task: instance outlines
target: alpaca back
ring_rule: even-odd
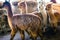
[[[25,30],[30,27],[32,27],[32,31],[34,28],[36,29],[40,28],[41,24],[41,20],[40,17],[33,15],[23,14],[25,15],[19,15],[13,16],[13,21],[12,22],[14,25],[18,25],[16,26],[22,30]]]

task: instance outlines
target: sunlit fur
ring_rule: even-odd
[[[5,7],[3,8],[6,8],[8,12],[7,18],[8,16],[8,22],[11,29],[11,36],[10,40],[14,40],[13,39],[17,31],[19,31],[21,36],[21,39],[24,40],[25,40],[24,37],[25,39],[24,31],[27,31],[30,35],[31,33],[31,35],[33,39],[31,40],[36,40],[37,36],[43,37],[42,36],[42,21],[40,17],[36,15],[28,14],[16,15],[13,16],[12,9],[11,11],[11,6],[9,2],[4,2],[3,6]]]
[[[50,4],[53,5],[51,7],[53,11],[53,13],[57,19],[59,25],[60,21],[60,4],[54,3]]]
[[[58,24],[60,24],[60,13],[59,12],[55,12],[54,14],[58,21]]]
[[[52,6],[53,11],[54,9],[54,14],[58,21],[59,23],[60,21],[60,4],[53,3]]]
[[[52,10],[52,5],[50,4],[49,3],[46,7],[47,12],[50,17],[50,23],[51,27],[56,28],[57,28],[57,20]]]
[[[25,4],[25,1],[21,2],[18,3],[19,9],[21,9],[22,13],[26,13],[27,12],[27,13],[31,13],[37,10],[37,2],[34,1],[26,1],[26,4]],[[26,6],[27,5],[27,6]]]
[[[40,4],[39,2],[39,10],[42,15],[43,19],[44,20],[42,20],[44,25],[44,29],[47,27],[47,14],[45,9],[45,5],[43,1],[42,0]],[[46,30],[44,30],[44,31],[45,31]]]

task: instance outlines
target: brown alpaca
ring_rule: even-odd
[[[25,14],[26,12],[27,11],[27,13],[29,13],[34,14],[39,16],[40,18],[42,14],[44,25],[46,25],[46,22],[47,16],[44,10],[42,11],[44,12],[39,13],[41,12],[36,12],[37,10],[37,2],[33,1],[26,1],[26,4],[25,4],[24,0],[23,2],[19,2],[18,5],[19,9],[21,9],[23,14]],[[27,7],[28,11],[27,9],[26,11],[26,6],[27,4]],[[41,7],[42,7],[42,6],[41,5]],[[34,13],[32,13],[32,12],[33,12]]]
[[[7,9],[8,13],[7,18],[8,16],[8,22],[11,29],[11,36],[10,40],[14,40],[13,39],[17,31],[19,31],[21,36],[22,40],[24,40],[25,37],[24,32],[25,31],[27,31],[30,35],[31,33],[31,35],[33,39],[33,40],[37,40],[36,39],[38,35],[42,37],[41,32],[42,34],[42,29],[41,31],[42,27],[42,22],[41,18],[37,16],[32,14],[28,14],[16,15],[13,16],[12,9],[11,11],[11,6],[9,2],[4,2],[3,6]]]
[[[46,7],[47,12],[50,17],[50,23],[52,27],[56,28],[57,26],[57,20],[53,12],[52,11],[52,5],[50,4],[49,3]]]

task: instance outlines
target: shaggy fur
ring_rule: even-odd
[[[46,7],[47,12],[50,17],[50,22],[49,20],[51,27],[56,28],[57,28],[57,20],[53,12],[52,11],[52,5],[50,4],[49,3]]]

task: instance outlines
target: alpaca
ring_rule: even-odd
[[[52,7],[52,9],[55,11],[53,11],[56,18],[57,18],[58,22],[60,22],[60,4],[54,4],[53,2]]]
[[[41,0],[39,3],[39,10],[42,15],[43,18],[44,30],[47,26],[47,14],[45,8],[45,4],[44,0]]]
[[[19,13],[20,14],[19,8],[18,7],[18,3],[20,2],[14,2],[10,5],[12,5],[12,10],[14,11],[12,11],[14,14]]]
[[[42,21],[40,17],[36,15],[32,14],[27,14],[17,15],[13,15],[11,8],[11,6],[9,2],[4,2],[3,5],[3,7],[7,9],[8,13],[7,15],[8,21],[8,23],[11,29],[11,36],[10,40],[14,40],[13,39],[18,30],[20,32],[21,38],[23,40],[24,40],[25,37],[24,32],[25,31],[26,31],[31,34],[31,35],[33,39],[33,40],[37,40],[36,39],[38,35],[42,37]]]
[[[49,4],[46,6],[46,10],[50,18],[49,23],[50,21],[51,28],[52,26],[55,30],[56,32],[57,24],[57,20],[52,10],[52,6],[53,5]]]
[[[31,13],[35,11],[37,11],[37,2],[34,1],[26,1],[26,4],[25,4],[25,1],[21,2],[18,3],[19,8],[21,10],[22,13],[26,13],[27,12],[27,13]],[[26,6],[27,5],[27,6]]]

